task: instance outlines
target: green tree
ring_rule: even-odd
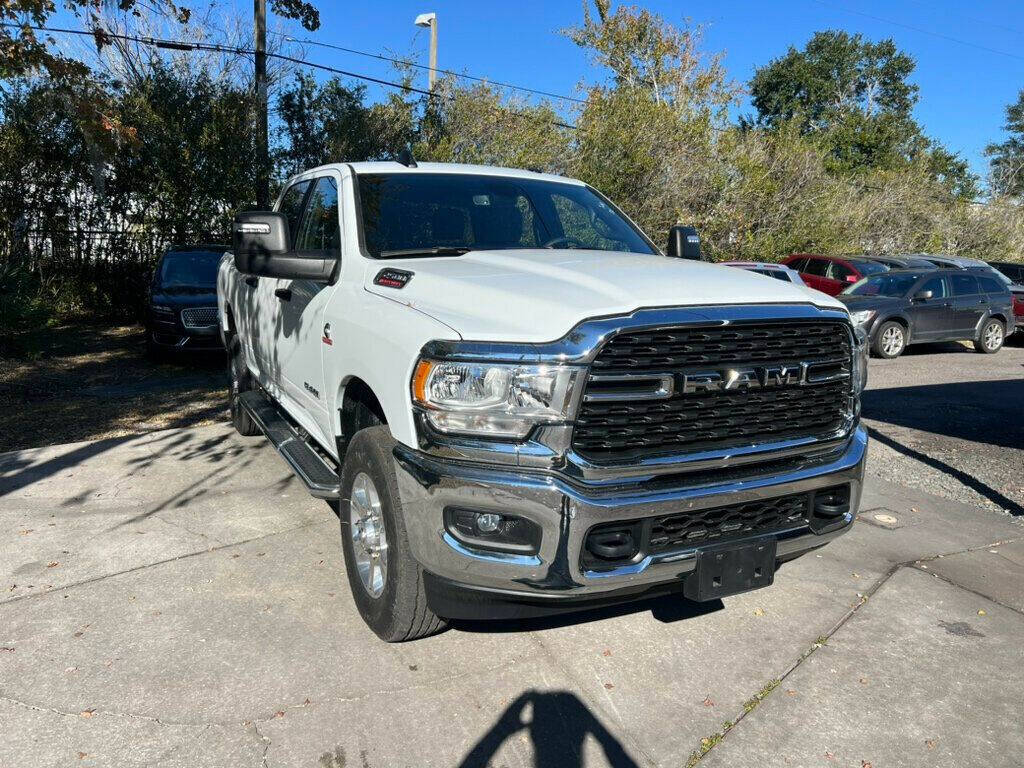
[[[999,194],[1017,197],[1024,195],[1024,90],[1020,90],[1017,101],[1006,108],[1006,121],[1003,129],[1011,135],[1005,142],[989,144],[984,153],[990,158],[991,187]]]

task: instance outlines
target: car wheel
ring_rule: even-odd
[[[261,431],[253,419],[241,406],[239,402],[239,397],[242,393],[253,389],[252,377],[246,366],[240,340],[235,336],[228,341],[227,350],[228,395],[232,423],[239,435],[248,436],[259,435]]]
[[[873,350],[876,356],[887,359],[897,358],[904,350],[906,346],[906,329],[901,323],[894,321],[887,321],[878,328],[873,345]]]
[[[996,319],[989,319],[982,327],[977,337],[974,341],[975,349],[979,352],[987,354],[992,354],[998,351],[1003,346],[1005,339],[1005,328],[1002,322]]]
[[[378,637],[388,642],[413,640],[433,634],[445,628],[445,621],[433,613],[427,605],[422,568],[412,555],[408,540],[391,456],[395,443],[387,426],[380,425],[364,429],[356,433],[347,446],[341,477],[339,513],[346,570],[354,601],[363,620]]]

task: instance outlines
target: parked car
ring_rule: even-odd
[[[866,257],[891,269],[926,269],[935,268],[935,264],[921,257],[913,256],[872,256]]]
[[[864,257],[845,256],[839,257],[811,254],[793,254],[781,263],[798,272],[806,285],[833,296],[837,295],[852,284],[869,275],[886,271],[888,267]]]
[[[858,419],[867,348],[840,301],[793,285],[662,253],[623,213],[594,189],[573,179],[505,168],[413,162],[406,152],[405,162],[328,164],[288,180],[273,212],[246,212],[235,217],[233,250],[219,266],[218,299],[230,370],[232,420],[240,434],[264,433],[312,494],[338,505],[347,574],[355,605],[368,626],[387,642],[433,634],[450,618],[504,618],[572,610],[669,591],[703,601],[769,585],[778,564],[813,550],[851,527],[861,494],[867,436]],[[683,255],[700,243],[691,231],[674,230],[667,253]]]
[[[997,270],[1008,278],[1015,284],[1024,285],[1024,263],[993,261],[988,261],[988,265]]]
[[[894,358],[902,354],[908,344],[952,340],[972,340],[977,351],[992,354],[1000,349],[1006,336],[1015,330],[1015,321],[1010,292],[1005,286],[991,276],[972,270],[933,269],[929,270],[900,270],[870,276],[850,287],[837,298],[849,308],[852,321],[867,334],[873,353],[881,358]]]
[[[215,349],[221,346],[217,313],[216,278],[219,263],[224,253],[230,250],[229,246],[207,244],[203,245],[173,247],[164,254],[157,263],[150,287],[147,311],[147,350],[154,355],[165,351]]]
[[[766,262],[730,261],[720,263],[723,265],[738,268],[777,279],[786,282],[792,283],[803,286],[805,284],[799,273],[782,264]]]

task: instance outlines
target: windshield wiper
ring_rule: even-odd
[[[391,258],[433,256],[441,256],[462,255],[473,249],[467,247],[441,246],[429,248],[416,248],[389,250],[380,251],[379,258]]]

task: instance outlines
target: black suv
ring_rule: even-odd
[[[1024,285],[1024,263],[989,261],[988,264],[1010,279],[1013,283]]]
[[[147,315],[147,350],[154,355],[166,350],[201,349],[215,349],[221,347],[217,315],[216,280],[219,262],[222,256],[231,247],[218,244],[170,248],[158,261],[150,288]]]
[[[1004,339],[1015,329],[1011,293],[999,279],[976,270],[933,269],[929,270],[900,270],[869,276],[850,287],[837,297],[849,308],[853,322],[869,335],[872,350],[878,357],[895,358],[911,343],[957,340],[972,340],[978,352],[993,353],[1001,349]]]

